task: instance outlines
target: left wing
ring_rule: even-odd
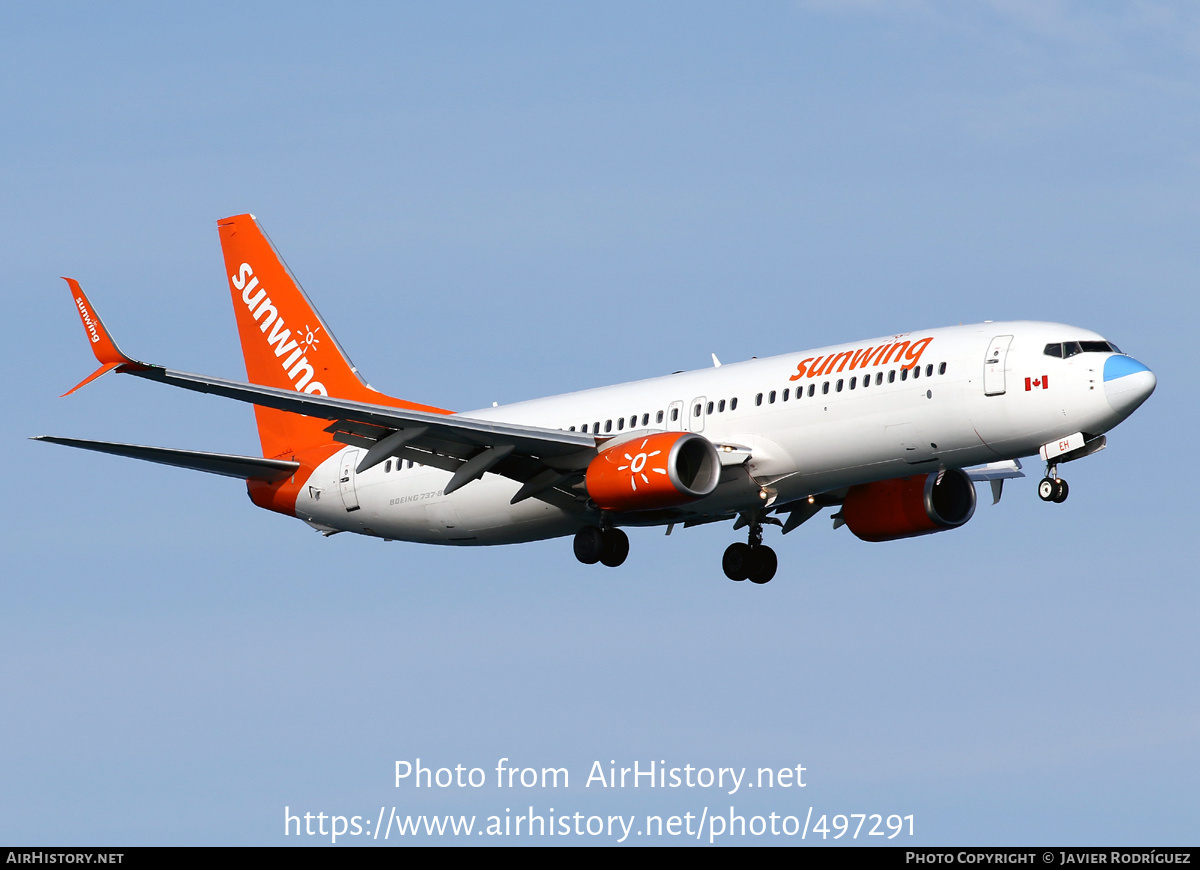
[[[490,471],[525,484],[514,498],[514,502],[533,496],[547,497],[552,489],[576,483],[604,440],[582,433],[396,408],[251,384],[141,364],[136,367],[118,366],[115,370],[186,389],[331,421],[326,429],[337,442],[368,448],[357,470],[363,471],[393,456],[455,473],[445,490],[448,494]],[[578,496],[562,491],[568,499],[554,498],[555,504],[583,505]]]
[[[242,479],[254,479],[274,483],[288,478],[300,467],[300,463],[294,461],[137,445],[49,436],[36,436],[30,440],[38,440],[100,452]]]
[[[587,434],[348,400],[173,370],[131,359],[118,348],[76,280],[66,279],[100,368],[69,392],[113,370],[197,392],[209,393],[260,406],[331,421],[326,430],[336,442],[367,448],[357,470],[361,472],[393,456],[452,472],[453,476],[444,491],[448,494],[491,471],[523,484],[512,502],[535,496],[567,509],[582,509],[587,498],[571,490],[606,439]],[[167,453],[130,452],[131,445],[100,447],[105,442],[77,442],[67,439],[43,439],[112,453],[120,446],[127,451],[122,454],[162,462]],[[138,447],[138,451],[163,450]]]

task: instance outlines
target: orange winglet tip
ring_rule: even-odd
[[[114,362],[104,364],[74,387],[66,392],[61,397],[68,396],[87,384],[122,364]]]
[[[94,372],[69,391],[64,396],[69,395],[107,372],[119,367],[128,366],[135,370],[143,370],[149,367],[134,360],[123,353],[114,341],[77,281],[73,279],[64,277],[71,290],[74,302],[94,354],[101,366]]]

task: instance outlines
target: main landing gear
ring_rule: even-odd
[[[722,567],[727,577],[734,581],[743,581],[748,579],[755,584],[765,584],[775,576],[779,564],[774,550],[762,544],[762,526],[758,520],[751,522],[747,543],[734,543],[727,548],[722,559]]]
[[[1044,501],[1058,503],[1064,502],[1068,498],[1069,488],[1067,482],[1057,477],[1057,465],[1048,463],[1046,476],[1038,484],[1038,495]]]
[[[574,539],[574,552],[577,559],[584,564],[594,564],[599,562],[608,567],[617,567],[625,561],[629,551],[629,541],[627,536],[620,528],[608,527],[585,526],[577,532]]]

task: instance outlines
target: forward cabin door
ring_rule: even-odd
[[[684,405],[682,400],[671,402],[667,410],[667,419],[666,423],[668,431],[682,431],[684,424]]]
[[[1007,356],[1013,335],[1002,335],[994,337],[988,347],[984,367],[984,391],[986,396],[1001,395],[1006,391],[1005,373]]]

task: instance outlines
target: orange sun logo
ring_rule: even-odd
[[[645,472],[646,466],[652,457],[660,455],[662,451],[658,450],[648,453],[644,449],[649,439],[645,439],[640,446],[642,451],[633,456],[628,453],[624,453],[624,458],[629,461],[628,465],[618,466],[618,471],[630,470],[630,478],[633,491],[637,492],[637,478],[640,476],[644,483],[649,484],[649,479]],[[666,475],[668,471],[664,468],[653,467],[648,470],[656,473]]]
[[[304,343],[306,351],[310,351],[315,346],[321,342],[315,335],[322,329],[319,325],[316,329],[311,329],[306,323],[304,332],[302,335],[302,340]]]

